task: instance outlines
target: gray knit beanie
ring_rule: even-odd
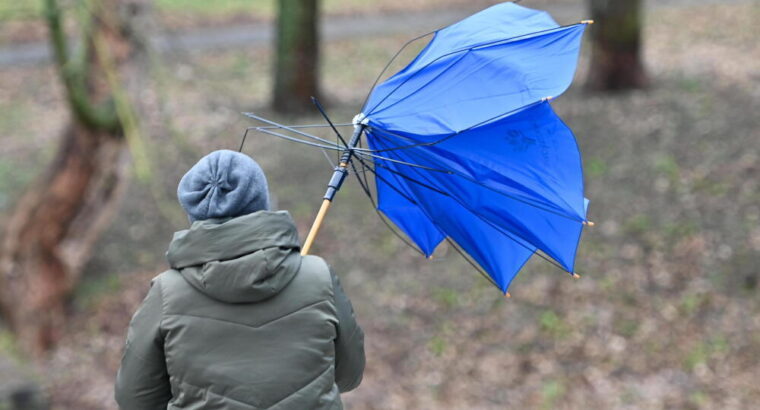
[[[259,211],[269,209],[269,200],[267,180],[260,166],[251,158],[244,154],[228,150],[219,150],[206,155],[183,176],[179,184],[177,193],[179,201],[191,221],[219,218],[235,217]]]

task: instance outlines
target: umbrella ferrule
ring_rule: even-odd
[[[353,117],[352,122],[355,128],[361,125],[367,126],[369,122],[369,118],[363,113],[360,113]]]

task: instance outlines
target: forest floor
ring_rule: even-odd
[[[431,262],[420,257],[387,231],[356,184],[348,183],[335,203],[315,249],[337,269],[365,330],[368,362],[363,385],[344,397],[347,409],[662,408],[748,409],[760,402],[760,288],[760,57],[760,6],[756,3],[660,8],[646,15],[645,58],[653,83],[648,90],[606,95],[586,93],[581,89],[590,48],[583,49],[584,60],[575,85],[553,105],[575,133],[583,153],[590,218],[598,223],[585,231],[576,268],[584,277],[576,281],[541,260],[531,261],[511,286],[512,299],[504,298],[444,244]],[[266,49],[231,49],[202,53],[178,52],[155,63],[157,86],[143,97],[161,116],[147,127],[165,132],[147,133],[153,170],[150,180],[134,179],[116,219],[100,241],[71,306],[72,322],[61,346],[37,365],[57,409],[113,409],[112,385],[130,316],[148,289],[150,278],[166,269],[163,254],[173,232],[187,226],[173,195],[180,176],[202,154],[213,149],[236,147],[245,126],[251,125],[238,112],[254,111],[285,122],[321,122],[317,117],[285,118],[267,112],[272,61]],[[0,69],[0,133],[5,138],[0,157],[0,215],[5,216],[23,187],[35,178],[52,155],[67,116],[51,66]],[[266,170],[277,208],[290,210],[303,234],[308,229],[331,171],[322,153],[257,135],[245,148]],[[368,39],[337,39],[324,48],[322,77],[332,116],[340,122],[352,118],[375,75],[400,44],[416,32]],[[0,330],[0,350],[14,350],[12,340]]]

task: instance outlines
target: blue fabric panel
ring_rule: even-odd
[[[382,172],[382,180],[378,180],[378,192],[386,192],[389,183],[403,192],[403,196],[399,194],[395,197],[379,196],[385,214],[396,223],[422,248],[428,246],[425,230],[413,225],[422,221],[424,226],[430,221],[434,221],[437,231],[445,233],[476,261],[488,274],[503,292],[507,291],[509,285],[520,269],[535,251],[535,247],[515,235],[500,228],[487,220],[464,204],[460,198],[440,193],[398,175],[402,173],[422,182],[423,175],[417,173],[428,173],[417,168],[405,169],[410,167],[380,160],[383,166],[378,168],[378,173]],[[385,201],[396,199],[403,203],[410,203],[403,197],[408,195],[416,201],[416,209],[404,208],[400,206],[385,207]],[[373,145],[381,149],[389,147],[380,139],[374,139]],[[385,168],[393,170],[394,174]]]
[[[390,167],[411,179],[433,188],[420,190],[418,184],[405,182],[404,189],[419,188],[406,194],[418,202],[422,202],[421,196],[433,195],[438,190],[449,194],[475,215],[501,230],[543,251],[569,271],[573,271],[575,256],[585,214],[580,154],[571,131],[559,119],[546,101],[490,125],[476,128],[431,146],[419,146],[380,152],[390,158],[438,169],[451,170],[453,174],[432,171],[378,160],[381,166]],[[374,150],[406,146],[425,137],[400,137],[374,128],[367,138]],[[378,192],[386,189],[384,181],[378,181]],[[454,218],[453,214],[442,213],[438,216],[446,219]],[[387,207],[386,201],[381,196],[380,207]],[[438,220],[432,219],[433,224],[440,225]],[[443,230],[443,234],[451,236],[449,232]]]
[[[377,167],[376,171],[378,175],[376,179],[377,185],[378,209],[394,223],[414,242],[427,257],[431,256],[437,246],[445,237],[420,208],[417,201],[411,202],[414,193],[407,188],[406,180],[396,177],[389,171],[381,167]],[[391,182],[392,186],[388,183],[383,181]]]
[[[442,56],[460,50],[504,40],[530,36],[559,27],[547,12],[531,9],[510,2],[495,5],[436,32],[434,39],[419,55],[408,68],[412,70],[417,69]]]
[[[469,48],[443,55],[431,60],[427,58],[417,59],[409,66],[374,89],[363,111],[369,118],[370,125],[390,131],[402,131],[422,135],[446,135],[490,122],[547,97],[556,97],[566,90],[572,80],[576,67],[584,24],[549,30],[540,34]],[[438,34],[424,53],[432,47],[446,47],[440,43]]]
[[[409,162],[430,161],[429,167],[450,170],[463,177],[474,180],[507,196],[580,221],[585,219],[585,208],[583,202],[583,179],[580,153],[572,132],[555,113],[547,101],[529,107],[518,113],[493,123],[445,138],[418,135],[394,133],[376,129],[375,133],[393,141],[392,145],[399,147],[429,143],[433,145],[402,149],[409,158]]]
[[[396,76],[402,76],[410,72],[418,71],[434,61],[446,56],[474,46],[480,46],[506,40],[530,36],[534,34],[559,27],[557,23],[546,12],[527,8],[509,2],[495,5],[458,22],[437,31],[429,43],[406,68],[399,72]]]

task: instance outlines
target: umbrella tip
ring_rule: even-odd
[[[581,23],[579,24],[587,24],[589,25],[594,24],[594,20],[583,20],[579,22]]]
[[[508,292],[506,292],[505,295],[506,298],[511,298],[511,294]]]
[[[595,223],[592,221],[583,221],[582,224],[591,227],[595,226]]]
[[[576,273],[572,273],[572,277],[576,279],[578,279],[582,277],[580,275]]]
[[[542,98],[542,101],[549,101],[553,99],[555,97],[551,96],[547,96],[547,97]]]
[[[428,260],[432,260],[434,256],[434,254],[433,256],[432,254],[427,257]]]

